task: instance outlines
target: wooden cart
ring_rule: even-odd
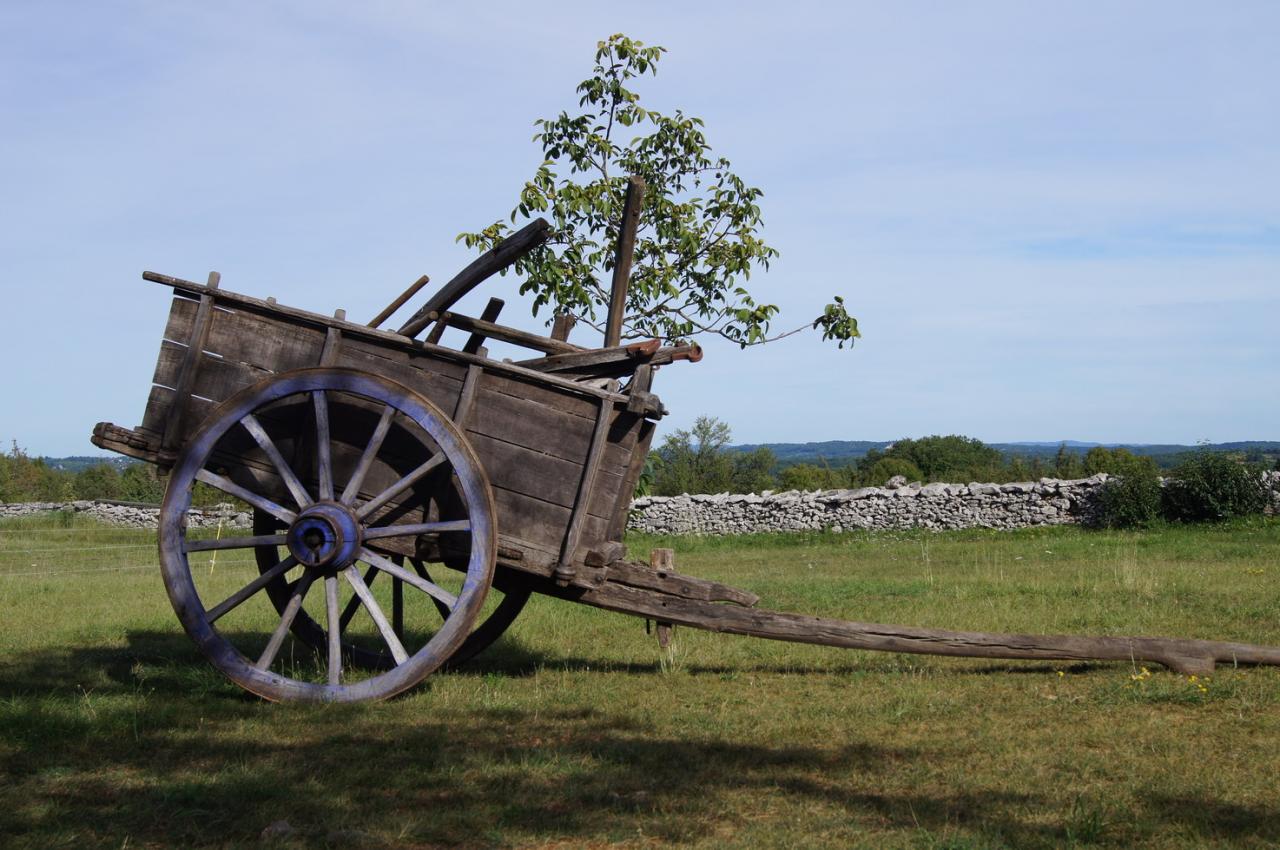
[[[353,700],[385,698],[410,687],[444,664],[462,662],[498,639],[535,592],[655,620],[662,638],[674,624],[768,638],[867,649],[1001,658],[1150,660],[1187,672],[1205,672],[1217,661],[1280,664],[1280,650],[1206,641],[1001,635],[854,623],[758,609],[754,593],[676,573],[665,549],[649,562],[627,561],[622,541],[631,498],[664,407],[650,389],[656,367],[702,356],[695,345],[620,344],[617,334],[629,258],[622,247],[604,348],[584,349],[567,341],[569,323],[560,320],[549,337],[497,324],[501,302],[492,300],[480,319],[450,312],[455,300],[545,238],[546,224],[538,221],[486,254],[457,276],[395,333],[378,327],[426,278],[366,325],[225,291],[214,273],[205,284],[149,273],[143,278],[172,288],[174,295],[142,423],[133,430],[102,422],[94,429],[93,444],[168,468],[169,482],[159,521],[160,563],[169,598],[189,636],[216,667],[249,691],[274,700]],[[186,520],[194,488],[203,483],[253,506],[256,525],[251,535],[210,539],[189,535]],[[251,548],[260,574],[228,594],[202,590],[192,554]],[[274,607],[270,630],[222,626],[223,618],[264,596]],[[533,356],[514,362],[486,356],[490,339],[528,348]],[[282,650],[289,635],[317,651],[311,666]],[[460,349],[439,344],[446,327],[467,339]],[[363,607],[367,634],[360,638],[351,624]]]

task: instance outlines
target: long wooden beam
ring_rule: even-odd
[[[537,581],[536,591],[607,610],[705,630],[792,642],[857,649],[946,656],[1065,661],[1105,660],[1160,664],[1182,674],[1210,675],[1217,663],[1280,666],[1280,648],[1230,642],[1153,637],[1035,635],[956,631],[847,621],[688,599],[610,581],[594,589],[556,587],[552,581]]]
[[[550,225],[545,219],[539,218],[500,242],[461,271],[425,303],[397,332],[403,335],[414,337],[433,321],[432,314],[440,315],[483,281],[508,267],[548,238]]]
[[[625,312],[629,279],[634,253],[634,247],[646,186],[642,177],[634,175],[629,178],[627,187],[615,256],[608,316],[606,325],[604,347],[609,348],[620,344],[622,323]]]

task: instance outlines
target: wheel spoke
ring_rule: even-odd
[[[195,475],[196,479],[244,501],[249,504],[260,509],[287,524],[292,523],[296,518],[296,513],[264,497],[252,492],[223,476],[205,469],[201,469]]]
[[[358,610],[361,600],[358,595],[353,595],[345,607],[339,620],[341,632],[345,632],[355,614]],[[371,585],[373,581],[378,576],[378,571],[376,567],[370,566],[363,577],[366,585]]]
[[[313,501],[294,472],[264,428],[252,413],[247,413],[239,421],[251,435],[272,462],[299,508],[305,508]]]
[[[270,638],[267,646],[254,666],[260,670],[267,670],[274,660],[289,630],[301,607],[305,596],[314,579],[314,573],[307,572],[302,575],[297,582],[283,613],[280,622]]]
[[[369,469],[388,432],[394,411],[393,407],[388,404],[384,406],[382,415],[340,499],[342,504],[350,506],[358,494]]]
[[[245,548],[269,545],[284,545],[286,541],[286,534],[274,534],[243,537],[229,537],[217,539],[197,540],[190,540],[186,542],[186,549],[188,553],[211,550],[219,550]]]
[[[329,415],[329,410],[325,391],[319,389],[313,393],[317,436],[317,460],[319,487],[319,498],[323,500],[334,500],[334,491],[332,473]]]
[[[396,632],[399,639],[404,640],[404,582],[392,575],[392,631]],[[396,556],[396,562],[400,566],[404,567],[404,556]]]
[[[409,571],[386,558],[362,546],[357,557],[362,560],[417,588],[427,594],[445,604],[451,611],[457,605],[457,598],[436,584]]]
[[[273,580],[282,575],[298,563],[292,556],[288,556],[268,570],[262,573],[252,581],[213,608],[206,611],[206,618],[209,623],[213,623],[260,590]]]
[[[423,561],[415,558],[410,560],[416,573],[424,580],[435,583],[429,574]],[[451,613],[451,607],[447,605],[439,599],[432,597],[431,600],[442,620],[447,620]]]
[[[385,526],[365,529],[363,533],[363,540],[369,540],[400,536],[413,536],[430,533],[469,531],[471,527],[470,520],[446,521]]]
[[[357,518],[363,520],[370,514],[413,485],[430,471],[447,460],[442,451],[422,464],[372,499],[361,506],[356,512]]]
[[[358,570],[352,565],[345,570],[344,574],[363,603],[380,631],[397,664],[402,664],[408,660],[408,654],[377,603],[368,587],[362,579]]]
[[[339,583],[336,575],[328,575],[325,580],[328,648],[328,684],[333,685],[340,684],[342,658],[341,653],[341,630],[339,616]]]

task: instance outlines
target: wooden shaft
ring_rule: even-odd
[[[560,588],[545,580],[536,587],[538,591],[622,613],[712,631],[785,641],[868,650],[964,657],[1070,661],[1101,660],[1159,663],[1181,674],[1211,675],[1216,663],[1280,666],[1280,648],[1230,642],[1187,639],[1140,637],[1088,637],[1057,635],[1030,635],[956,631],[848,621],[684,599],[609,581],[595,589]]]
[[[608,317],[606,326],[604,347],[609,348],[620,344],[622,322],[626,306],[628,284],[634,253],[635,240],[646,186],[645,181],[639,175],[633,175],[629,179],[616,249]]]
[[[548,239],[550,225],[545,219],[539,218],[496,245],[461,271],[424,304],[398,332],[406,336],[415,337],[431,322],[430,313],[441,314],[478,285],[492,275],[505,269]]]
[[[423,275],[403,292],[372,320],[367,325],[372,328],[377,328],[388,318],[392,315],[429,282],[429,276]]]

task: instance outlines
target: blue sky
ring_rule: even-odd
[[[140,418],[169,299],[162,288],[140,281],[143,268],[198,280],[217,268],[226,288],[324,312],[339,307],[368,318],[422,272],[442,283],[471,258],[453,237],[504,215],[539,160],[531,122],[577,105],[573,88],[589,72],[595,41],[617,31],[669,48],[658,73],[639,87],[644,104],[703,116],[711,144],[764,191],[765,235],[783,257],[752,283],[797,326],[841,292],[865,335],[851,353],[803,336],[746,352],[713,343],[704,362],[663,370],[657,389],[673,412],[663,427],[687,426],[700,413],[725,419],[740,442],[875,439],[957,432],[991,441],[1066,439],[1149,442],[1280,438],[1275,376],[1280,363],[1280,52],[1280,7],[1272,3],[784,3],[115,3],[8,2],[0,6],[0,278],[7,320],[0,341],[0,439],[46,455],[91,453],[87,435],[99,419],[133,426]],[[506,295],[509,322],[521,317],[511,279],[473,296]]]

